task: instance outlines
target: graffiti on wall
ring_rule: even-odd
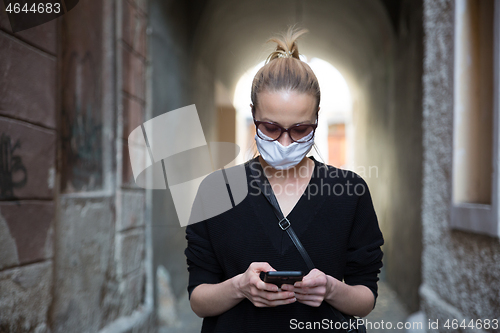
[[[14,143],[12,143],[11,137],[2,132],[0,139],[0,199],[10,199],[14,198],[14,189],[23,187],[26,185],[28,176],[26,167],[23,164],[21,156],[15,154],[17,149],[21,148],[20,141],[19,139]]]
[[[89,51],[82,57],[76,52],[72,52],[69,57],[65,71],[62,114],[61,121],[62,175],[62,180],[61,184],[63,192],[75,192],[99,190],[103,185],[102,127],[101,96],[101,81],[98,69]]]

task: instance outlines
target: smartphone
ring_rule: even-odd
[[[271,283],[276,285],[280,288],[282,284],[289,284],[293,285],[297,281],[301,281],[304,275],[302,271],[269,271],[267,272],[260,272],[260,276],[261,280],[267,283]]]

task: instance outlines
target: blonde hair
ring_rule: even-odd
[[[286,32],[276,37],[271,38],[266,42],[273,42],[277,44],[276,49],[267,57],[265,65],[258,71],[253,80],[251,93],[252,109],[252,113],[255,114],[255,110],[258,104],[258,95],[260,92],[267,91],[275,92],[283,90],[294,91],[309,94],[316,98],[316,110],[318,109],[320,101],[320,87],[316,76],[308,64],[299,59],[299,53],[296,41],[299,37],[309,31],[306,29],[297,29],[291,25]]]

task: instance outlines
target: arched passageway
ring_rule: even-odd
[[[200,115],[207,141],[234,140],[236,133],[226,130],[235,118],[232,97],[239,79],[245,71],[265,59],[273,45],[263,43],[274,33],[282,31],[290,24],[296,23],[310,31],[299,40],[299,51],[309,58],[316,57],[327,61],[340,71],[347,81],[353,101],[353,169],[367,180],[385,238],[383,278],[397,291],[411,312],[418,310],[418,289],[420,282],[421,231],[420,224],[422,136],[421,123],[422,29],[420,1],[299,1],[228,1],[224,0],[196,1],[186,4],[156,0],[151,2],[151,39],[153,111],[156,115],[194,103]],[[155,192],[153,199],[154,243],[154,265],[165,265],[175,277],[172,282],[175,293],[179,296],[184,293],[187,280],[183,250],[185,245],[184,230],[179,228],[171,199],[168,192]]]
[[[295,22],[311,31],[298,42],[306,57],[322,59],[336,67],[346,79],[352,98],[353,168],[368,181],[386,242],[384,264],[377,308],[368,318],[394,323],[407,318],[369,317],[387,304],[393,305],[390,315],[406,307],[409,313],[420,309],[429,328],[443,330],[458,323],[496,330],[494,319],[500,311],[498,258],[500,253],[498,214],[499,117],[500,1],[466,0],[241,0],[175,0],[79,1],[67,0],[64,16],[16,33],[6,6],[0,6],[0,127],[3,155],[0,206],[0,331],[97,331],[102,332],[155,331],[155,313],[162,319],[176,317],[162,311],[176,300],[183,302],[190,322],[195,324],[186,291],[185,230],[180,226],[170,190],[142,189],[134,174],[134,163],[164,160],[146,145],[146,121],[161,114],[171,122],[172,110],[196,104],[207,141],[233,141],[237,135],[232,97],[238,80],[246,69],[264,60],[272,46],[262,44],[272,34]],[[161,141],[168,144],[179,137],[162,128],[155,133],[170,134]],[[142,140],[128,140],[128,133],[142,133]],[[156,279],[152,270],[165,265],[171,278],[162,269]],[[406,306],[399,306],[389,286],[395,290]],[[181,129],[183,135],[193,137],[192,132]]]

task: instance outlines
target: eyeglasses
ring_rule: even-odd
[[[311,140],[317,127],[317,123],[315,124],[300,124],[294,125],[288,128],[285,128],[275,123],[269,122],[258,121],[254,119],[254,123],[256,127],[256,131],[258,136],[262,139],[268,141],[275,141],[279,139],[284,132],[288,132],[290,137],[293,142],[303,143]],[[305,138],[312,132],[314,133],[309,138]],[[260,136],[260,132],[266,136],[268,138]]]

